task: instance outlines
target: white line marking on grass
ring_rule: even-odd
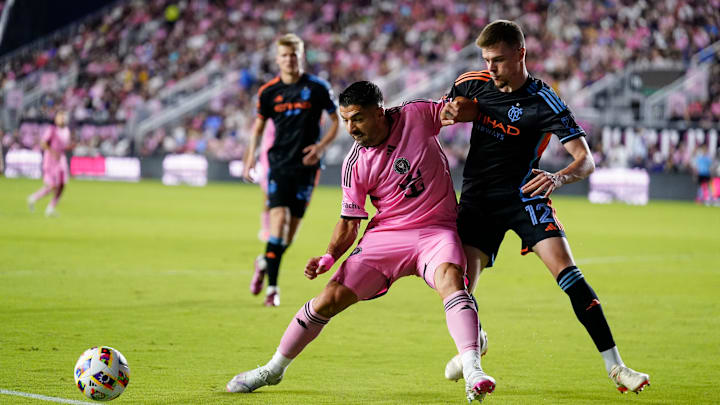
[[[87,404],[95,405],[94,403],[85,401],[79,401],[41,395],[10,390],[0,389],[0,394],[17,396],[47,401],[59,403],[84,405]]]

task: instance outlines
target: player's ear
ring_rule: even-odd
[[[379,120],[380,119],[384,117],[384,108],[380,106],[379,105],[376,109],[376,113]]]

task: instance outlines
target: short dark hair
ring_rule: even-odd
[[[358,105],[363,107],[374,106],[382,107],[383,103],[383,95],[379,87],[373,83],[368,81],[358,81],[347,87],[339,96],[339,104],[344,107],[351,105]]]
[[[497,20],[485,26],[476,41],[476,45],[481,48],[489,47],[497,44],[501,42],[504,42],[511,46],[516,46],[519,48],[525,48],[525,43],[524,36],[521,27],[515,22],[507,20]]]

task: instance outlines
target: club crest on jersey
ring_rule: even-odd
[[[405,174],[409,172],[410,168],[410,163],[406,158],[400,157],[395,160],[393,167],[395,172],[399,174]]]
[[[508,112],[508,117],[511,121],[512,122],[519,120],[523,112],[523,109],[516,106],[511,106],[511,107]]]
[[[303,100],[309,100],[311,95],[311,92],[309,88],[308,87],[304,87],[301,91],[300,95]]]

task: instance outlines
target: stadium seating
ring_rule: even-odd
[[[374,80],[411,67],[410,72],[422,71],[427,66],[446,64],[451,55],[466,46],[471,46],[479,28],[493,19],[504,18],[519,20],[526,32],[529,70],[555,87],[564,99],[608,75],[638,64],[689,63],[693,55],[720,39],[720,19],[712,2],[698,0],[646,2],[622,0],[599,3],[591,0],[579,1],[514,0],[497,3],[446,0],[420,1],[325,1],[320,5],[300,1],[264,2],[257,0],[229,0],[222,2],[195,0],[181,3],[165,0],[144,1],[132,0],[114,6],[93,20],[83,21],[75,34],[52,42],[42,49],[14,56],[0,70],[0,90],[12,101],[13,89],[40,89],[36,102],[9,104],[20,109],[13,129],[5,123],[4,148],[24,147],[38,126],[31,123],[47,120],[58,107],[70,110],[74,121],[85,128],[80,153],[106,153],[148,156],[176,152],[197,152],[221,160],[241,158],[253,118],[252,98],[258,86],[275,74],[271,45],[279,32],[294,31],[306,40],[308,71],[329,80],[337,90],[360,78]],[[136,137],[133,129],[146,118],[183,104],[189,97],[227,75],[236,75],[235,83],[201,107]],[[715,123],[720,122],[720,83],[711,79],[706,97],[691,100],[677,99],[668,111],[668,119]],[[455,130],[443,134],[451,162],[461,163],[467,150],[467,136]],[[720,67],[716,62],[710,77],[718,77]],[[423,79],[409,75],[411,83]],[[599,135],[602,128],[590,128]]]

